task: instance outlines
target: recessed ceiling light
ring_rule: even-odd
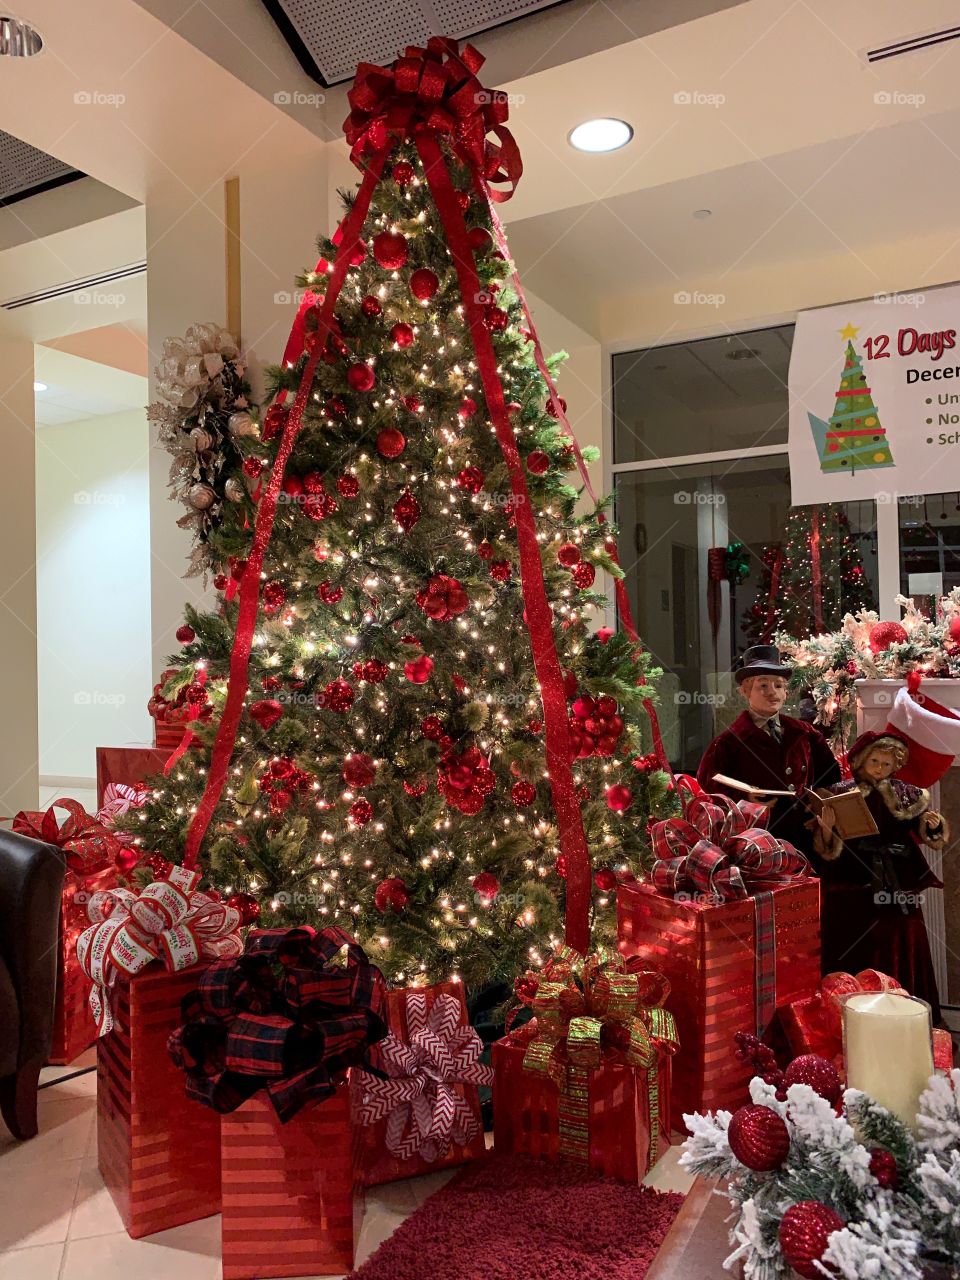
[[[616,118],[597,118],[585,122],[574,128],[568,136],[568,140],[573,147],[584,152],[599,153],[614,151],[626,145],[633,137],[633,128],[624,121]]]
[[[701,220],[706,220],[712,216],[712,210],[706,208],[702,208],[693,211],[692,216],[694,219]]]
[[[2,15],[0,19],[0,56],[29,57],[38,54],[43,46],[42,36],[32,27],[13,17]]]
[[[36,393],[45,392],[48,388],[48,384],[41,381],[34,381],[33,388]]]

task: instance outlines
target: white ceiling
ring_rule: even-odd
[[[147,378],[39,345],[35,349],[35,380],[47,384],[47,389],[35,393],[36,423],[40,426],[58,425],[130,411],[144,412],[148,397]]]

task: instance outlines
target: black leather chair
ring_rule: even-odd
[[[52,846],[6,830],[0,830],[0,1114],[16,1139],[29,1139],[37,1134],[37,1089],[39,1072],[50,1054],[57,973],[59,924],[64,867],[62,851]]]

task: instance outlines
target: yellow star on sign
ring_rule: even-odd
[[[846,326],[839,331],[841,338],[848,340],[852,340],[856,338],[859,331],[859,326],[854,326],[848,322]]]

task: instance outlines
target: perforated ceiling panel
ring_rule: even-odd
[[[433,34],[444,34],[458,39],[473,36],[543,9],[550,8],[565,0],[382,0],[263,0],[306,72],[326,87],[352,79],[359,61],[387,64],[409,44],[422,44]]]
[[[7,133],[0,130],[0,207],[25,198],[41,190],[45,190],[83,176],[69,166]]]

